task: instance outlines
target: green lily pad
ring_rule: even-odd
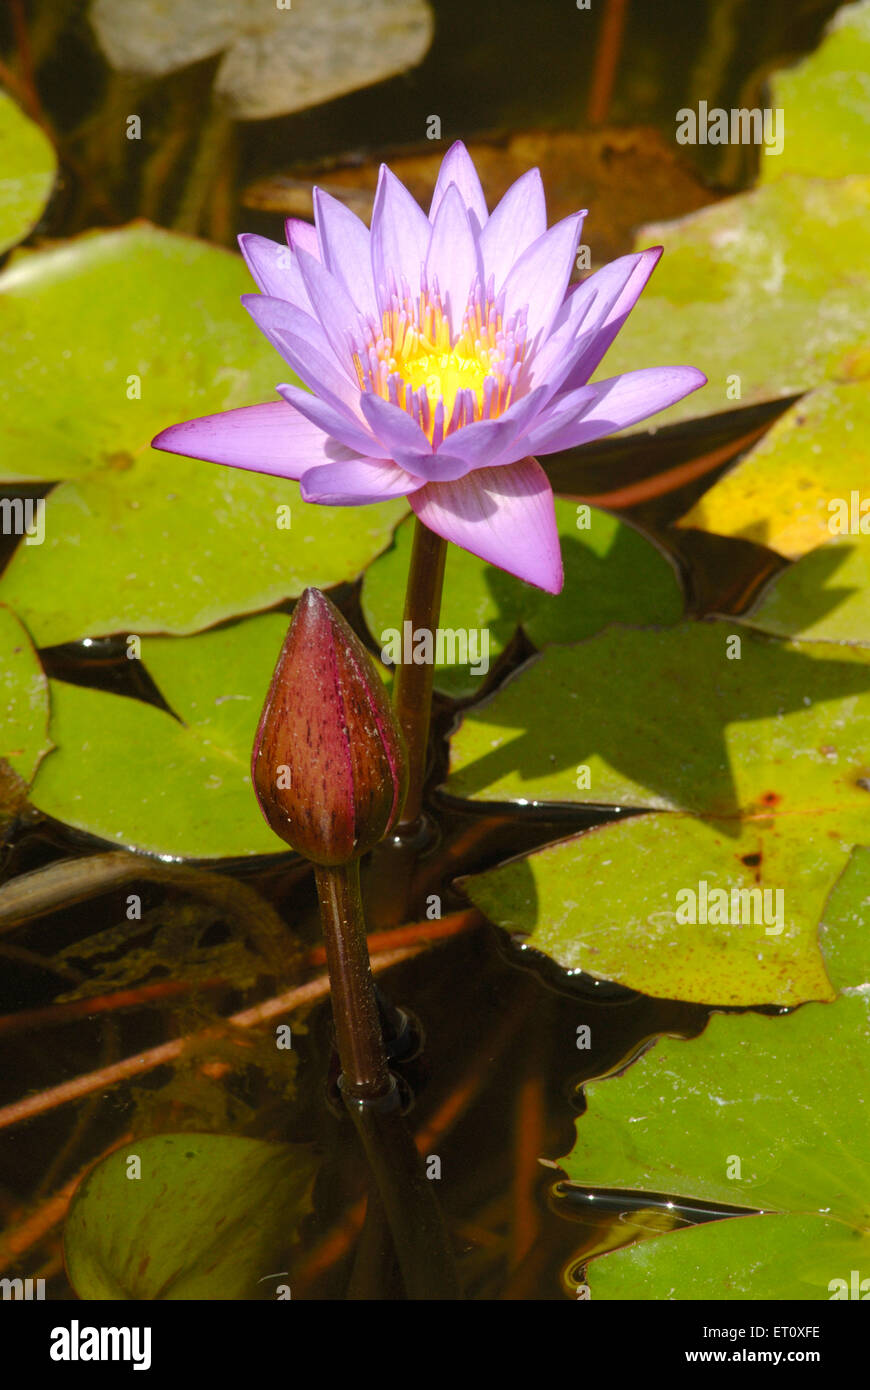
[[[451,740],[450,773],[444,789],[453,796],[488,802],[563,802],[686,812],[726,823],[746,815],[780,815],[808,810],[861,824],[870,809],[862,786],[870,737],[870,657],[863,650],[816,644],[804,646],[773,641],[722,621],[684,624],[662,631],[613,628],[573,647],[552,647],[519,670],[490,700],[468,712]]]
[[[19,546],[0,582],[0,597],[18,612],[41,647],[104,634],[192,633],[212,626],[230,616],[269,608],[311,585],[322,588],[353,579],[389,541],[394,525],[407,509],[403,500],[365,507],[323,507],[302,503],[297,483],[185,459],[159,460],[152,455],[132,467],[61,484],[47,498],[45,543],[38,547]]]
[[[181,1133],[132,1140],[98,1164],[75,1192],[65,1229],[64,1246],[68,1276],[79,1297],[88,1300],[255,1300],[267,1291],[274,1296],[282,1260],[296,1238],[299,1220],[311,1209],[310,1190],[316,1165],[310,1153],[301,1147],[227,1135]],[[135,1175],[134,1157],[139,1159],[139,1176]]]
[[[744,822],[736,837],[716,825],[689,817],[658,813],[604,826],[460,882],[466,894],[487,917],[567,970],[579,970],[655,997],[726,1006],[773,1004],[788,1006],[835,997],[817,945],[817,926],[826,896],[847,852],[795,833],[791,817]]]
[[[403,500],[371,507],[321,508],[300,503],[298,485],[285,480],[168,456],[149,449],[153,434],[171,422],[276,397],[274,387],[290,371],[250,321],[237,299],[252,286],[240,256],[142,224],[118,231],[82,237],[49,251],[21,255],[0,278],[0,446],[6,480],[67,480],[47,498],[45,543],[37,547],[20,546],[0,581],[0,597],[15,608],[41,646],[116,632],[189,633],[298,595],[310,583],[324,588],[353,579],[388,543],[395,523],[408,509]]]
[[[795,67],[775,74],[771,80],[770,107],[783,109],[786,114],[785,137],[782,152],[761,159],[761,180],[769,181],[791,173],[832,178],[870,171],[870,3],[866,1],[844,6],[833,19],[819,48]]]
[[[646,226],[639,232],[637,246],[664,244],[663,261],[604,360],[601,374],[609,376],[645,365],[686,362],[706,372],[709,384],[669,410],[668,423],[757,402],[814,388],[830,378],[856,378],[868,375],[866,344],[870,319],[870,274],[866,254],[866,231],[870,209],[870,178],[805,179],[792,176],[720,202],[677,222]]]
[[[48,683],[26,630],[10,610],[0,605],[0,825],[16,813],[22,804],[40,761],[51,747],[48,731],[49,714]]]
[[[0,254],[24,239],[38,220],[49,198],[57,171],[57,163],[53,147],[40,127],[24,115],[8,95],[0,90],[0,215]]]
[[[250,758],[259,717],[288,624],[285,616],[269,615],[192,638],[155,638],[142,641],[142,658],[176,717],[141,701],[56,681],[51,682],[52,734],[57,750],[42,763],[30,798],[39,809],[61,821],[115,843],[153,854],[198,858],[287,852],[261,816],[250,780]]]
[[[656,813],[610,823],[463,881],[466,893],[490,919],[559,963],[658,997],[717,1004],[794,1003],[833,996],[816,945],[816,929],[826,899],[852,847],[867,835],[870,728],[870,656],[860,650],[817,644],[803,649],[744,633],[739,660],[726,657],[735,634],[731,624],[710,622],[659,632],[613,629],[573,648],[552,648],[509,680],[492,700],[469,713],[452,740],[448,793],[495,802],[580,802],[651,810]]]
[[[786,1018],[714,1015],[702,1036],[688,1043],[663,1039],[621,1077],[593,1083],[587,1090],[588,1111],[577,1123],[577,1141],[570,1155],[559,1161],[571,1180],[590,1186],[673,1194],[681,1199],[758,1207],[771,1215],[733,1218],[652,1240],[594,1262],[589,1275],[593,1298],[831,1298],[856,1267],[867,1275],[870,1252],[870,1112],[865,1100],[870,1082],[870,957],[866,927],[870,905],[870,850],[858,848],[826,906],[822,941],[830,972],[839,983],[850,980],[834,1003],[807,1004]]]
[[[89,233],[43,251],[20,253],[0,277],[0,448],[3,480],[59,481],[99,469],[124,470],[148,448],[155,433],[175,421],[275,398],[275,386],[289,371],[239,304],[239,296],[255,288],[240,256],[141,222],[106,233]],[[168,479],[174,475],[175,459],[164,459]]]
[[[829,384],[807,395],[782,415],[761,440],[733,469],[723,476],[682,519],[680,524],[757,542],[794,559],[831,540],[842,519],[852,528],[853,494],[868,501],[866,485],[870,463],[870,393],[865,382],[858,384]],[[865,365],[870,370],[870,354]]]
[[[870,972],[870,955],[867,944],[868,911],[870,907],[870,847],[861,844],[853,850],[847,865],[834,887],[825,908],[820,928],[820,941],[831,980],[841,992],[862,991]]]
[[[747,625],[763,631],[804,641],[823,641],[870,647],[870,534],[836,539],[809,553],[789,568],[780,572],[764,592],[750,614],[740,620]]]
[[[477,642],[476,654],[487,658],[462,664],[451,658],[461,654],[462,647],[445,647],[445,660],[436,663],[436,688],[458,698],[475,693],[491,665],[521,626],[536,646],[578,641],[615,622],[668,625],[678,622],[683,610],[682,594],[673,563],[639,532],[610,514],[556,498],[556,513],[565,570],[565,587],[559,596],[550,596],[523,583],[456,546],[449,549],[439,630],[462,635],[473,657],[472,640]],[[403,599],[413,536],[412,519],[396,528],[395,545],[366,570],[362,591],[362,609],[370,631],[377,642],[387,643],[389,630],[402,634]]]
[[[48,736],[48,683],[26,630],[14,613],[0,604],[0,756],[28,785],[43,756],[51,746]]]
[[[816,1216],[764,1215],[738,1217],[690,1227],[665,1238],[648,1239],[594,1261],[586,1274],[593,1299],[601,1301],[802,1300],[831,1299],[843,1284],[850,1289],[853,1269],[860,1271],[857,1285],[870,1266],[870,1240],[846,1224]]]

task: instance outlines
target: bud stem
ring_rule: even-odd
[[[344,1079],[343,1086],[346,1094],[361,1099],[383,1096],[391,1089],[391,1082],[368,952],[359,876],[359,861],[355,860],[345,865],[333,867],[314,866],[324,934],[338,1051]]]
[[[404,663],[397,666],[394,693],[394,709],[406,742],[409,767],[409,783],[403,811],[396,830],[397,836],[405,836],[415,831],[422,812],[423,788],[427,766],[428,740],[434,679],[434,663]],[[425,630],[433,633],[433,643],[439,620],[447,546],[447,542],[416,520],[404,610],[404,621],[412,623],[412,632]]]
[[[391,1233],[409,1299],[416,1300],[459,1298],[452,1252],[441,1212],[402,1114],[398,1086],[389,1071],[376,994],[369,959],[359,877],[359,860],[338,866],[314,866],[324,934],[339,1057],[342,1070],[339,1086],[366,1153]]]
[[[402,1113],[398,1090],[394,1082],[391,1093],[376,1100],[355,1100],[348,1097],[344,1085],[345,1099],[364,1147],[377,1186],[379,1197],[392,1236],[408,1299],[414,1301],[455,1300],[461,1298],[450,1240],[432,1182],[426,1178],[421,1160]],[[373,1216],[376,1224],[381,1216],[376,1206]]]

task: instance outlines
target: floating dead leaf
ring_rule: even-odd
[[[390,77],[422,60],[433,34],[432,12],[425,0],[370,0],[363,6],[356,0],[295,0],[292,5],[249,0],[161,0],[94,0],[89,17],[109,62],[118,70],[159,77],[211,56],[223,53],[214,88],[237,119],[264,119],[307,108]]]
[[[584,206],[589,207],[588,238],[596,264],[632,249],[632,229],[649,218],[659,220],[677,217],[711,203],[716,196],[654,129],[638,128],[583,132],[559,131],[526,131],[505,138],[472,140],[468,147],[478,169],[489,206],[493,207],[512,183],[532,165],[540,168],[547,193],[549,221],[555,222]],[[372,152],[325,163],[293,166],[287,173],[256,180],[243,194],[244,205],[258,210],[311,218],[311,190],[315,183],[343,201],[368,223],[382,157],[422,205],[428,206],[444,152],[443,144],[435,151],[425,146],[399,152]]]

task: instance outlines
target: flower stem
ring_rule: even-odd
[[[189,175],[173,223],[174,230],[196,236],[202,229],[205,209],[212,194],[214,184],[225,161],[230,158],[235,138],[235,126],[223,107],[215,100],[201,125],[197,145]]]
[[[338,1051],[342,1069],[345,1094],[363,1099],[386,1095],[392,1089],[368,952],[359,878],[359,864],[356,860],[338,867],[315,867],[331,989]]]
[[[400,837],[409,837],[417,829],[422,810],[424,780],[426,775],[428,742],[434,674],[434,661],[429,663],[404,663],[397,666],[394,695],[395,712],[406,742],[409,765],[409,783],[404,809],[396,831]],[[411,623],[412,635],[421,630],[430,632],[434,643],[440,612],[447,542],[416,520],[405,602],[404,621]]]

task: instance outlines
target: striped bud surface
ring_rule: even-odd
[[[274,832],[299,853],[320,866],[349,864],[377,844],[398,821],[406,791],[407,773],[404,745],[375,662],[336,607],[318,589],[308,588],[296,605],[263,709],[252,755],[252,780],[263,815]]]

